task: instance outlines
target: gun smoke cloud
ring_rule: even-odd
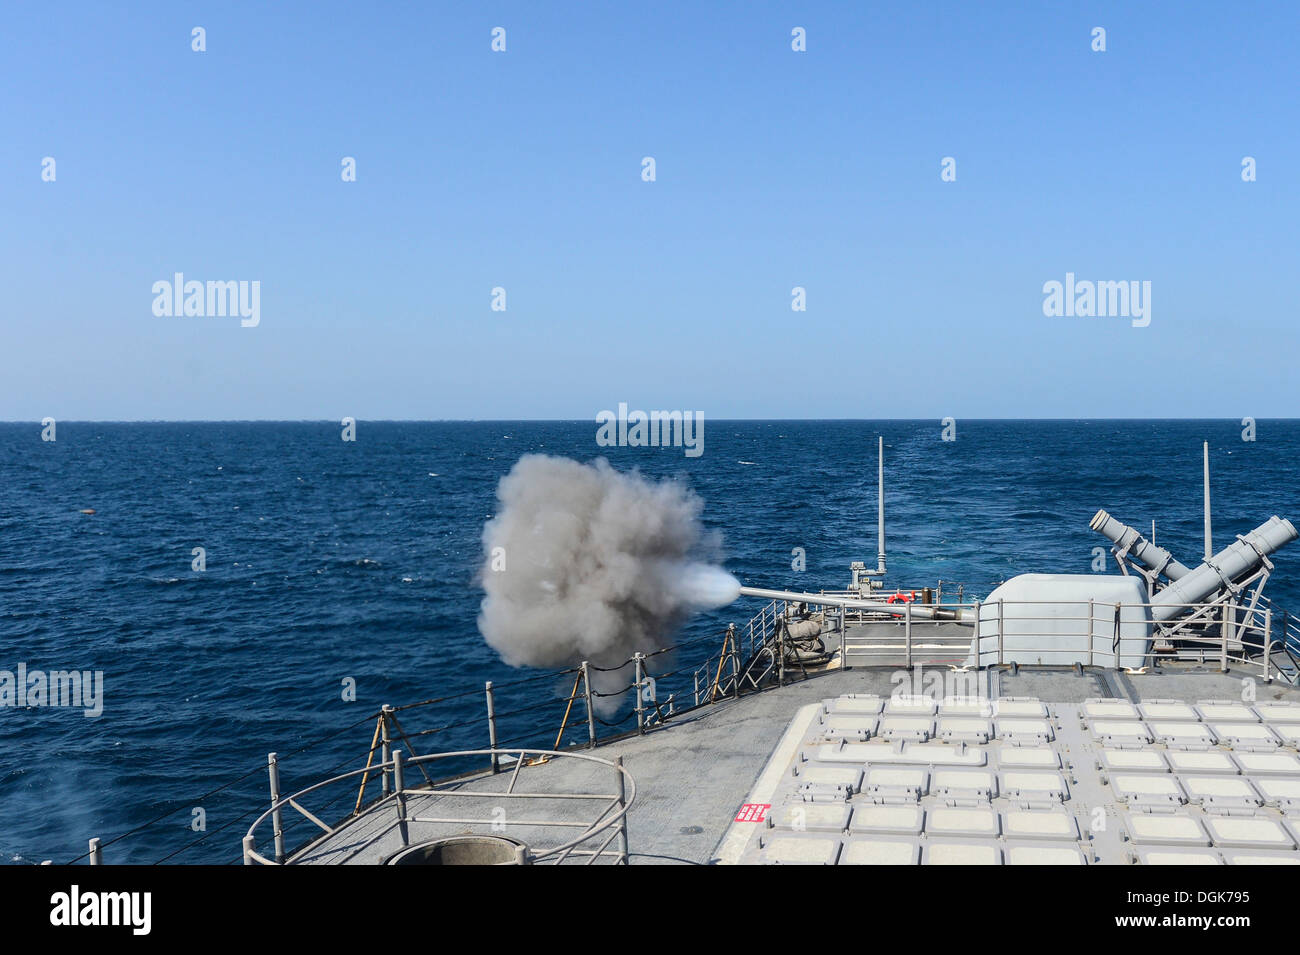
[[[485,562],[480,577],[485,594],[477,624],[486,641],[511,665],[541,667],[568,666],[587,660],[602,668],[621,664],[635,653],[661,649],[692,613],[730,603],[739,596],[739,581],[709,561],[721,548],[717,536],[706,532],[700,521],[703,501],[689,489],[671,481],[650,481],[636,472],[618,473],[603,458],[588,464],[548,455],[525,455],[498,484],[499,511],[484,527]],[[621,687],[630,681],[630,668],[611,681]]]

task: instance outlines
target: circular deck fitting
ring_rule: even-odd
[[[462,835],[433,840],[409,847],[385,860],[387,865],[428,865],[432,866],[479,865],[526,865],[530,863],[526,845],[517,840],[501,836],[475,835]]]

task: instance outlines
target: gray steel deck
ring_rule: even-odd
[[[609,760],[620,755],[636,782],[636,798],[627,818],[630,862],[637,864],[718,863],[724,837],[801,707],[844,694],[874,694],[886,697],[920,673],[886,666],[827,671],[802,681],[796,670],[791,685],[717,703],[683,715],[643,736],[608,742],[590,752]],[[1052,704],[1075,706],[1090,698],[1183,700],[1239,699],[1247,672],[1220,673],[1213,667],[1176,665],[1137,675],[1099,669],[1072,670],[1043,668],[991,669],[972,674],[980,694],[990,697],[1034,697]],[[401,849],[402,845],[391,804],[363,812],[355,821],[295,855],[290,861],[309,864],[376,863]],[[610,789],[596,766],[558,758],[549,763],[521,768],[519,785],[537,793],[596,792]],[[576,828],[558,836],[555,831],[505,817],[499,831],[541,849],[577,834]],[[558,798],[533,800],[527,819],[584,820],[584,807]],[[409,810],[412,815],[435,812],[441,818],[460,818],[457,797],[421,795],[412,789]],[[411,823],[409,837],[411,843],[455,832],[486,831],[486,826]],[[508,772],[494,777],[489,774],[458,781],[457,786],[495,792],[507,785]],[[1258,685],[1258,700],[1300,701],[1300,692],[1280,684]],[[458,799],[465,806],[474,805],[482,817],[486,799]]]

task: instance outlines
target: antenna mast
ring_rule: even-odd
[[[885,518],[883,454],[883,435],[878,438],[878,560],[876,574],[882,576],[886,573]]]
[[[1203,445],[1204,500],[1204,543],[1205,559],[1209,560],[1213,555],[1211,517],[1210,472],[1208,445],[1208,440]]]

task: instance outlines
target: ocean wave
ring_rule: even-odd
[[[31,666],[105,667],[106,716],[100,721],[48,710],[14,712],[0,727],[0,760],[32,767],[19,785],[0,786],[0,819],[8,820],[2,859],[62,861],[83,853],[87,837],[125,832],[152,819],[159,805],[181,804],[252,769],[247,802],[230,805],[232,819],[264,797],[266,752],[296,750],[310,740],[341,732],[336,742],[285,760],[295,783],[309,784],[368,746],[374,725],[345,729],[383,704],[477,692],[402,717],[408,732],[465,722],[436,738],[445,750],[484,746],[482,681],[508,682],[538,674],[501,665],[474,626],[484,594],[474,583],[497,482],[526,446],[587,460],[593,456],[591,427],[582,423],[516,424],[506,442],[498,424],[376,424],[400,439],[376,441],[344,472],[323,459],[318,424],[84,425],[105,439],[85,446],[60,435],[57,458],[29,439],[28,426],[0,424],[0,452],[19,480],[0,481],[7,547],[0,573],[0,632]],[[1200,551],[1200,441],[1222,422],[1107,423],[1109,453],[1099,453],[1098,428],[1063,422],[968,422],[955,443],[941,446],[933,423],[809,422],[731,424],[713,433],[703,463],[612,448],[620,469],[636,466],[649,477],[685,477],[704,501],[704,522],[720,534],[726,567],[749,585],[784,584],[791,573],[791,549],[807,548],[808,569],[798,580],[809,589],[843,586],[851,559],[875,560],[875,434],[897,447],[916,436],[916,464],[886,452],[890,587],[967,583],[966,596],[1020,569],[1087,573],[1093,547],[1106,543],[1086,522],[1102,506],[1145,532],[1155,517],[1159,542],[1187,561]],[[1300,423],[1272,423],[1268,444],[1244,445],[1230,427],[1215,454],[1215,535],[1226,543],[1271,515],[1300,516],[1300,486],[1287,463],[1300,448]],[[180,846],[187,830],[166,825],[113,846],[112,861],[152,862]],[[1279,552],[1269,589],[1282,606],[1300,609],[1299,543]],[[703,614],[679,636],[704,641],[734,622],[743,627],[750,605],[736,604]],[[122,752],[168,752],[168,773],[138,788],[120,762]],[[220,834],[175,861],[232,861],[240,845]],[[547,680],[500,693],[498,712],[546,698]],[[55,798],[76,812],[52,825],[37,810]],[[71,767],[105,786],[58,788]],[[207,574],[190,572],[191,547],[207,548]],[[341,698],[343,679],[356,679],[356,703]],[[554,680],[561,698],[573,690],[573,674]],[[99,517],[82,517],[90,486]],[[550,739],[561,713],[542,710]],[[521,735],[537,727],[522,715],[513,730]],[[218,457],[228,479],[212,480]]]

